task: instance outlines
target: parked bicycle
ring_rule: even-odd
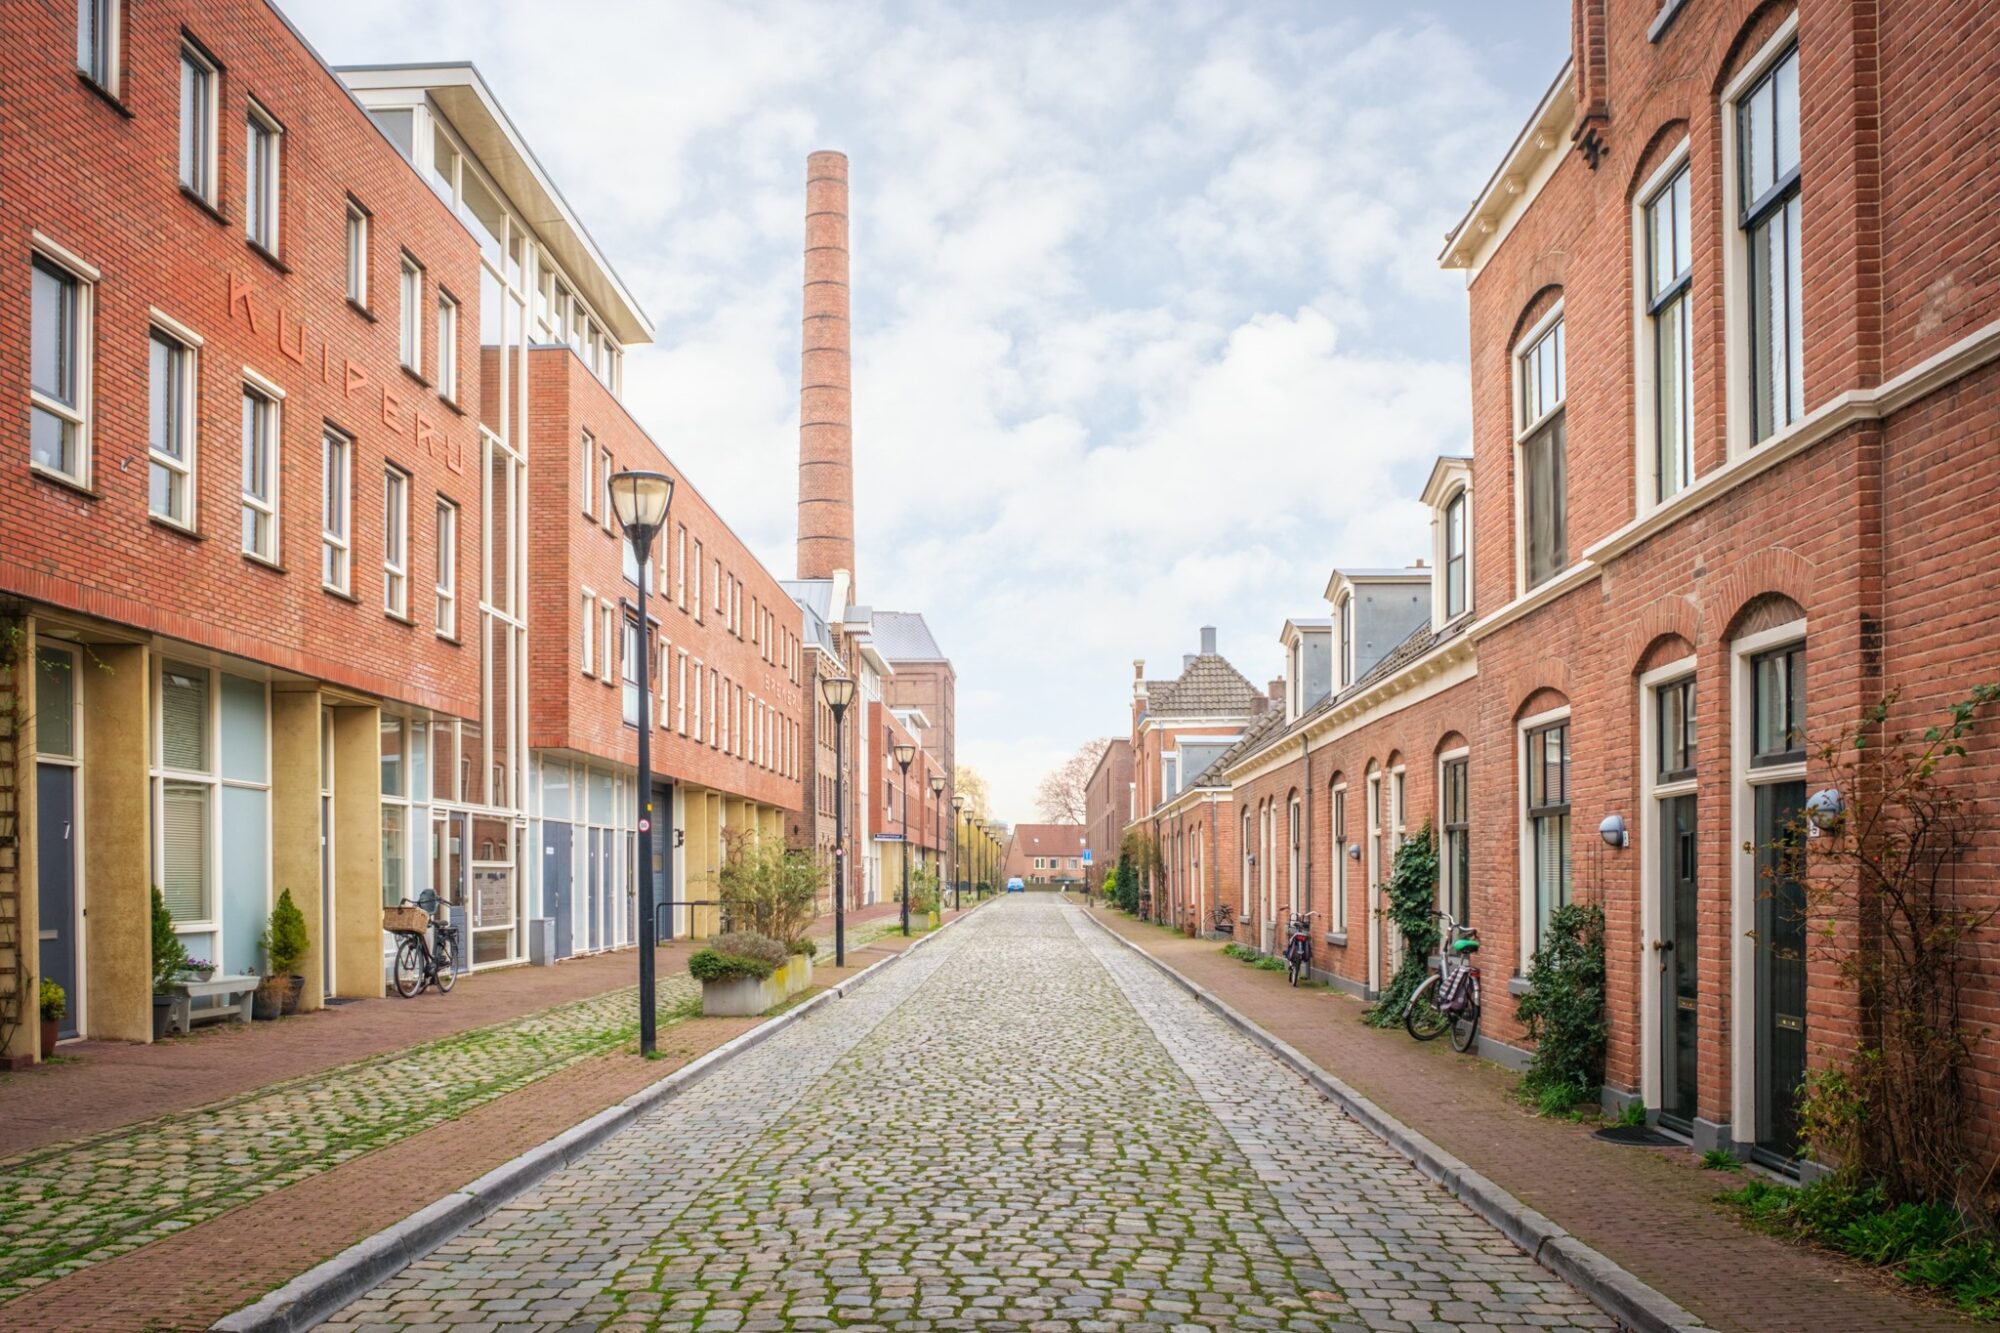
[[[1477,929],[1460,926],[1447,912],[1438,911],[1431,914],[1445,924],[1436,973],[1426,978],[1411,996],[1404,1011],[1404,1027],[1416,1041],[1430,1041],[1449,1029],[1453,1048],[1462,1054],[1472,1051],[1476,1042],[1481,1012],[1480,969],[1471,961],[1480,948]]]
[[[1309,975],[1312,952],[1310,921],[1320,913],[1310,912],[1302,916],[1294,914],[1290,919],[1287,942],[1283,954],[1287,964],[1288,983],[1295,987],[1302,977]]]
[[[444,994],[452,989],[456,979],[456,932],[449,922],[449,904],[427,890],[416,902],[406,899],[397,907],[384,910],[384,928],[398,937],[393,973],[394,988],[405,998],[414,997],[433,984]]]

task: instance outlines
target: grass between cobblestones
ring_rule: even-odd
[[[230,1100],[0,1160],[0,1304],[65,1275],[131,1251],[499,1098],[586,1059],[635,1045],[637,1034],[637,988],[627,987],[541,1010],[501,1023],[260,1088]],[[663,1026],[700,1016],[699,987],[684,971],[659,978],[655,992]],[[898,926],[871,920],[848,932],[850,949],[877,940]]]

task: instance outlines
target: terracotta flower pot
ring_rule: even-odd
[[[302,975],[293,974],[288,979],[282,1002],[282,1014],[289,1016],[298,1013],[306,978]]]
[[[253,997],[253,1019],[261,1021],[271,1021],[277,1019],[283,1011],[284,998],[289,985],[286,981],[276,978],[267,978],[257,987]]]
[[[56,1051],[60,1021],[55,1019],[43,1019],[40,1024],[40,1057],[45,1060],[53,1057]]]

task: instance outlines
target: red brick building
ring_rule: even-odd
[[[1002,882],[1017,877],[1029,884],[1063,885],[1082,885],[1083,826],[1068,824],[1020,824],[1013,828],[1008,840],[1001,873]]]
[[[1396,844],[1429,822],[1440,842],[1443,902],[1484,936],[1485,1052],[1517,1060],[1528,1043],[1513,1010],[1544,922],[1565,901],[1599,902],[1608,916],[1610,1044],[1606,1101],[1638,1100],[1669,1130],[1783,1167],[1794,1160],[1800,1078],[1851,1053],[1860,1015],[1836,953],[1805,938],[1801,889],[1782,859],[1806,797],[1831,781],[1812,756],[1897,689],[1891,724],[1920,730],[2000,666],[1981,581],[2000,540],[1973,478],[2000,459],[2000,235],[1986,224],[1995,167],[1979,152],[2000,87],[2000,16],[1959,6],[1821,7],[1725,0],[1578,5],[1575,52],[1444,249],[1443,264],[1466,273],[1471,294],[1472,458],[1439,460],[1423,495],[1433,514],[1425,621],[1284,726],[1268,721],[1172,801],[1152,803],[1174,920],[1206,925],[1205,905],[1231,903],[1244,938],[1268,948],[1275,923],[1295,907],[1331,917],[1315,965],[1356,990],[1378,989],[1397,959],[1375,913]],[[1336,577],[1328,589],[1343,666],[1367,579]],[[1976,793],[1995,778],[1994,719],[1984,717],[1962,774]],[[1981,845],[1958,881],[1975,904],[1994,891],[1994,859]],[[1975,1079],[1988,1149],[2000,1070],[1982,1053]],[[1967,1012],[1993,1012],[1996,976],[1980,956]]]
[[[1117,863],[1125,829],[1134,821],[1135,807],[1133,752],[1131,741],[1123,736],[1109,739],[1085,787],[1085,844],[1094,853],[1089,878],[1093,885],[1102,884],[1104,873]]]

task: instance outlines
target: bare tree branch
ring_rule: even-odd
[[[1099,738],[1088,742],[1040,781],[1035,794],[1035,807],[1043,822],[1080,825],[1086,822],[1086,797],[1088,781],[1110,742],[1108,738]]]

